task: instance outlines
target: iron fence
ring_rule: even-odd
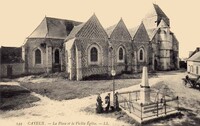
[[[158,94],[160,95],[152,95],[158,93],[152,90],[151,89],[151,102],[144,104],[140,102],[140,90],[135,90],[137,91],[122,92],[118,93],[119,103],[120,107],[125,110],[141,119],[141,121],[148,118],[154,118],[169,114],[177,111],[179,107],[178,96],[176,97],[171,97],[166,95],[164,98],[154,98],[164,94],[160,93]],[[156,99],[158,100],[155,100]]]

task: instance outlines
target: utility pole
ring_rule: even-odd
[[[113,85],[113,107],[115,104],[114,98],[115,96],[115,78],[114,78],[116,74],[116,71],[114,69],[114,55],[113,48],[111,53],[112,61],[112,65],[111,63],[112,67],[111,74],[112,75]]]

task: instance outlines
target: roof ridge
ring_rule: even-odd
[[[5,48],[21,48],[21,46],[17,47],[9,46],[0,46],[0,47]]]
[[[62,18],[52,17],[47,16],[44,18],[51,19],[62,20],[67,21],[71,21],[78,22],[82,23],[82,22],[70,19],[66,19]]]
[[[193,53],[195,54],[193,54],[186,60],[191,61],[200,61],[200,54],[199,56],[200,52],[199,51],[197,52],[194,51]]]
[[[44,38],[46,38],[49,33],[49,28],[47,20],[47,17],[45,15],[46,21],[47,32]]]

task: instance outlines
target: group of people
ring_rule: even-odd
[[[98,113],[109,112],[110,106],[111,108],[110,103],[110,94],[109,92],[105,98],[105,103],[103,106],[103,102],[101,98],[100,94],[98,94],[97,98],[96,109],[97,114]],[[119,108],[118,98],[117,94],[119,93],[115,93],[114,98],[114,102],[115,100],[114,105],[114,109],[118,110]]]

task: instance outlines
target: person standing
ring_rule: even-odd
[[[105,110],[107,113],[109,111],[110,105],[110,93],[108,93],[108,94],[105,98],[105,104],[107,104]]]
[[[119,111],[117,110],[119,110],[119,105],[118,96],[118,92],[116,92],[114,96],[114,102],[115,100],[114,105],[115,110]]]
[[[100,94],[98,94],[97,98],[96,109],[97,114],[98,113],[102,113],[103,111],[102,103],[104,102],[102,100]]]

